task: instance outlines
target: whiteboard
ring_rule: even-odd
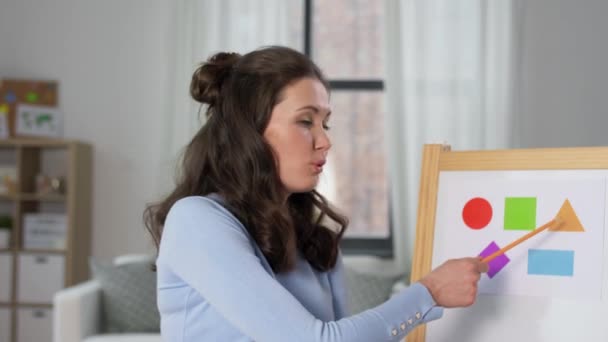
[[[482,275],[477,302],[469,308],[445,309],[443,318],[426,324],[426,342],[465,341],[542,341],[608,341],[608,262],[606,262],[608,245],[608,214],[608,170],[499,170],[495,171],[439,171],[433,245],[432,269],[451,258],[477,255],[492,244],[502,247],[533,229],[551,220],[564,207],[567,199],[584,231],[543,232],[506,253],[509,260],[491,277],[486,274]],[[467,216],[472,208],[484,208],[486,214],[479,216]]]

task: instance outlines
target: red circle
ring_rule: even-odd
[[[469,228],[478,230],[486,227],[490,222],[492,218],[492,208],[490,204],[486,199],[477,197],[470,200],[466,203],[462,211],[462,215],[464,222]]]

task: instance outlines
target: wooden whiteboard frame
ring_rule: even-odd
[[[543,148],[528,149],[466,151],[451,151],[450,145],[430,144],[424,146],[423,152],[417,217],[416,236],[412,266],[411,283],[415,282],[431,271],[433,251],[439,175],[441,171],[490,171],[513,170],[566,170],[603,169],[608,170],[608,147]],[[426,325],[421,325],[409,333],[406,342],[426,342]]]

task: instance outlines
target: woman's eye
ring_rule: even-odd
[[[314,122],[310,120],[301,120],[297,122],[305,127],[310,127],[314,126]],[[330,129],[330,127],[327,123],[323,123],[322,125],[323,129],[328,130]]]

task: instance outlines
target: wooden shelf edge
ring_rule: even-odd
[[[68,250],[64,249],[35,249],[15,248],[3,248],[5,249],[0,249],[0,253],[15,253],[36,254],[66,254]]]
[[[54,304],[50,303],[34,303],[22,302],[18,302],[13,305],[17,308],[52,308]]]
[[[23,201],[46,201],[61,202],[66,201],[67,197],[67,196],[62,194],[58,195],[52,194],[54,195],[31,193],[21,193],[17,195],[16,194],[16,198]]]
[[[0,200],[21,201],[25,201],[58,202],[64,202],[67,200],[67,196],[63,194],[50,194],[52,195],[47,194],[27,193],[21,193],[17,194],[0,194]]]
[[[76,142],[77,141],[57,138],[11,138],[9,139],[0,139],[0,147],[64,147]]]
[[[17,249],[16,251],[17,253],[28,254],[56,254],[60,255],[65,254],[68,252],[64,249],[60,250],[52,249]]]

